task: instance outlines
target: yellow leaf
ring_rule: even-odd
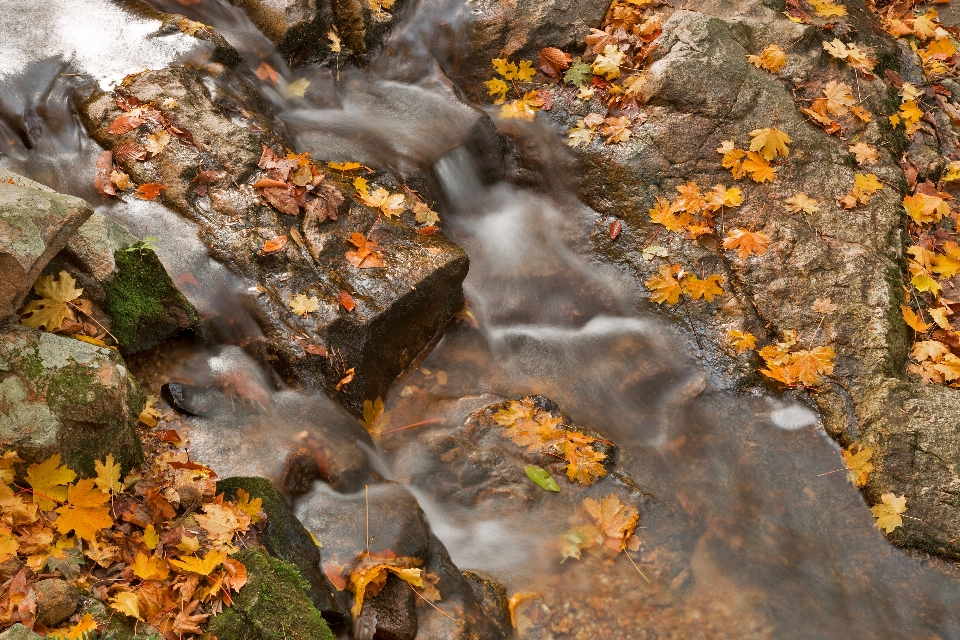
[[[25,481],[33,488],[33,500],[44,512],[53,509],[56,503],[65,500],[67,496],[67,485],[77,478],[75,473],[65,466],[60,466],[60,454],[55,454],[40,464],[31,464],[28,468]]]
[[[109,507],[104,506],[110,499],[109,494],[95,488],[95,481],[91,479],[83,479],[68,487],[67,504],[55,510],[59,515],[55,523],[58,531],[64,535],[73,530],[79,538],[90,541],[95,540],[96,534],[100,530],[111,527],[113,523]]]
[[[14,479],[15,476],[14,465],[18,463],[22,462],[16,451],[7,451],[0,454],[0,482],[7,483],[11,483]]]
[[[929,308],[928,311],[931,317],[940,328],[947,330],[952,330],[952,326],[946,316],[952,313],[950,310],[945,307],[941,307],[937,308]]]
[[[493,78],[483,83],[488,87],[488,95],[495,97],[495,104],[502,104],[505,100],[507,94],[509,90],[509,86],[502,78]]]
[[[159,129],[156,133],[147,135],[147,140],[144,146],[150,155],[156,155],[163,151],[169,143],[171,138],[165,129]]]
[[[361,177],[354,178],[353,184],[354,188],[361,194],[365,194],[368,193],[368,185],[367,180]]]
[[[747,60],[758,68],[762,68],[774,73],[780,70],[784,65],[786,61],[786,55],[782,48],[775,44],[770,44],[762,51],[760,55],[751,55],[747,56]]]
[[[794,213],[802,211],[806,213],[816,213],[819,209],[819,203],[815,200],[809,197],[804,193],[801,192],[785,200],[786,207],[789,212]]]
[[[585,498],[581,504],[594,521],[604,539],[604,545],[619,551],[627,549],[633,542],[632,537],[639,520],[639,511],[635,506],[624,504],[616,495],[612,494],[600,501],[590,498]]]
[[[197,558],[193,556],[185,556],[180,559],[172,559],[168,562],[173,566],[183,572],[194,573],[204,576],[209,575],[214,569],[222,564],[227,557],[226,553],[212,550],[208,552],[203,559]]]
[[[501,106],[500,117],[508,119],[518,119],[528,121],[534,120],[536,113],[544,101],[536,90],[527,92],[521,100],[514,100]]]
[[[284,95],[287,99],[294,97],[304,97],[306,89],[310,86],[310,81],[305,78],[301,78],[288,84],[283,91]]]
[[[876,175],[869,173],[865,174],[855,174],[854,187],[868,195],[871,195],[877,191],[881,190],[884,186],[879,181]]]
[[[724,249],[736,249],[739,259],[745,259],[751,255],[764,255],[767,251],[771,238],[762,232],[752,232],[742,228],[738,228],[729,231],[723,242]]]
[[[900,515],[906,511],[906,499],[904,495],[898,497],[892,493],[885,493],[881,495],[881,503],[871,507],[871,511],[877,519],[876,524],[877,528],[889,533],[902,525],[902,519]]]
[[[937,18],[937,11],[933,9],[929,9],[923,16],[915,16],[912,21],[912,28],[913,34],[917,36],[920,40],[928,40],[936,36],[938,26],[936,22]]]
[[[178,549],[185,554],[192,554],[199,550],[200,546],[199,538],[194,536],[183,536],[177,546]]]
[[[200,525],[207,533],[207,541],[216,543],[229,544],[236,534],[247,531],[250,525],[250,517],[229,503],[220,504],[208,503],[203,506],[204,514],[195,514],[194,517]]]
[[[751,350],[755,349],[757,337],[748,331],[734,330],[730,330],[728,334],[729,343],[738,353],[742,353],[747,350]]]
[[[120,493],[124,490],[124,486],[121,480],[121,469],[120,465],[115,463],[112,453],[107,455],[104,463],[97,461],[94,462],[96,474],[96,486],[105,492]]]
[[[791,138],[784,132],[775,128],[754,129],[750,134],[752,138],[750,146],[750,151],[758,152],[765,160],[769,161],[774,159],[779,156],[789,156],[789,151],[788,144],[791,143]]]
[[[133,562],[130,567],[135,576],[143,580],[166,580],[170,572],[170,568],[167,561],[163,558],[158,556],[149,556],[141,552],[136,555]]]
[[[861,447],[859,443],[855,443],[847,449],[841,450],[842,455],[845,462],[850,471],[848,475],[851,482],[858,487],[863,487],[866,483],[869,473],[873,471],[874,467],[871,461],[874,449],[871,447]]]
[[[328,30],[327,37],[330,43],[331,52],[340,53],[342,50],[341,38],[338,35],[334,30]]]
[[[144,542],[148,549],[152,551],[156,549],[160,540],[159,534],[152,523],[145,528],[143,536],[144,536]]]
[[[358,162],[354,162],[344,162],[340,163],[336,162],[327,162],[327,166],[335,170],[342,171],[342,172],[355,170],[360,168],[364,165]]]
[[[616,45],[609,44],[605,46],[603,53],[597,56],[592,65],[592,72],[597,75],[603,75],[608,81],[620,77],[620,67],[625,57],[625,53],[619,50]]]
[[[159,411],[156,408],[156,404],[159,399],[155,396],[148,396],[145,405],[138,418],[139,421],[149,427],[153,428],[157,426],[160,415]]]
[[[684,293],[696,300],[703,298],[708,302],[712,302],[715,297],[724,293],[724,291],[721,286],[723,279],[721,275],[717,274],[713,274],[702,280],[693,274],[687,274],[683,279],[681,285]]]
[[[83,640],[90,637],[97,630],[98,624],[91,614],[85,613],[78,623],[64,630],[57,630],[50,633],[46,636],[47,640]]]
[[[491,61],[496,72],[500,74],[505,80],[513,80],[517,78],[518,69],[516,65],[506,59],[498,58]]]
[[[921,193],[908,196],[904,196],[903,205],[909,217],[919,224],[937,222],[946,215],[949,215],[949,207],[943,199],[937,196],[931,196]]]
[[[933,340],[925,340],[913,344],[911,351],[911,356],[920,363],[926,360],[930,360],[935,363],[939,362],[946,354],[950,353],[949,348],[941,342]]]
[[[374,441],[378,442],[383,431],[389,424],[390,416],[391,412],[384,412],[384,404],[381,398],[377,397],[373,402],[365,400],[363,406],[363,417],[360,422],[370,434]]]
[[[921,271],[912,277],[911,283],[918,291],[925,292],[930,292],[938,297],[942,287],[937,281],[924,271]]]
[[[952,354],[945,354],[939,363],[933,365],[933,368],[940,373],[941,373],[946,381],[952,381],[960,378],[960,358]]]
[[[319,299],[315,296],[307,297],[306,295],[301,293],[296,295],[291,298],[289,305],[292,311],[299,316],[304,317],[310,313],[317,311],[319,308]]]
[[[522,82],[531,82],[537,70],[532,65],[531,61],[527,60],[521,60],[517,74],[517,79]]]
[[[922,333],[928,330],[931,325],[923,322],[911,308],[901,304],[901,310],[905,321],[908,326],[918,332]]]
[[[947,165],[945,175],[940,179],[946,182],[955,181],[960,180],[960,161],[952,161]]]
[[[838,115],[845,115],[848,111],[856,102],[852,93],[852,88],[845,83],[840,83],[832,80],[825,85],[822,91],[826,99],[826,107],[829,112]]]
[[[775,171],[768,161],[759,154],[753,151],[749,151],[741,166],[743,171],[750,174],[751,179],[756,182],[761,183],[766,181],[773,182],[775,175]],[[736,178],[736,171],[734,171],[735,176]]]
[[[847,14],[846,9],[842,6],[837,4],[832,0],[810,0],[809,3],[818,17],[826,18],[835,17],[841,17]]]
[[[119,592],[109,603],[110,607],[124,615],[136,618],[141,621],[144,621],[139,612],[139,600],[136,594],[131,592]]]
[[[388,217],[395,217],[401,214],[405,207],[405,199],[403,194],[390,194],[385,188],[378,188],[371,193],[360,193],[360,200],[365,204],[371,207],[380,209],[381,212]]]
[[[861,165],[872,164],[876,163],[879,158],[877,149],[863,142],[858,142],[847,149],[855,155],[856,162]]]
[[[237,489],[237,508],[241,511],[249,516],[251,520],[251,524],[255,524],[261,519],[259,514],[262,509],[262,499],[258,497],[251,500],[248,492],[243,489]]]
[[[646,287],[652,292],[650,298],[654,302],[661,304],[665,301],[669,306],[677,303],[682,292],[681,284],[675,276],[680,275],[682,271],[681,265],[677,264],[672,265],[666,264],[659,267],[659,275],[655,275],[646,281]]]
[[[75,287],[76,282],[67,271],[60,271],[59,280],[55,280],[53,275],[41,276],[34,285],[34,292],[41,298],[29,302],[25,307],[23,312],[25,316],[21,321],[24,325],[35,328],[43,327],[48,331],[56,331],[68,319],[72,320],[76,317],[68,303],[77,299],[84,291]]]
[[[675,232],[682,231],[685,226],[693,220],[692,215],[686,212],[681,212],[679,216],[673,212],[669,201],[663,198],[658,198],[656,206],[648,211],[653,222],[663,225],[668,231]]]

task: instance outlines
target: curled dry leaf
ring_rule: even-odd
[[[279,235],[265,242],[262,249],[265,254],[275,253],[281,251],[286,247],[288,240],[288,235]]]
[[[150,201],[155,200],[160,194],[160,193],[168,188],[167,186],[157,183],[148,183],[141,185],[135,190],[134,195],[138,199]]]
[[[355,300],[351,294],[346,291],[341,289],[339,292],[338,297],[340,303],[344,308],[347,312],[351,312],[355,308],[356,304]]]
[[[117,196],[117,192],[115,186],[111,180],[111,176],[114,171],[113,154],[111,150],[104,150],[98,157],[96,164],[96,170],[94,184],[97,191],[103,195],[112,196]]]
[[[374,241],[370,240],[361,233],[354,232],[348,241],[356,247],[356,251],[349,251],[345,252],[345,256],[348,262],[354,266],[360,268],[364,268],[383,267],[384,265],[380,257],[380,245]]]

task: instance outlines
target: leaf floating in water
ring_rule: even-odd
[[[544,469],[538,466],[528,464],[525,468],[526,475],[538,486],[548,491],[559,492],[560,488],[555,479]]]
[[[372,402],[368,400],[364,401],[363,410],[363,418],[359,421],[370,434],[374,441],[379,441],[381,434],[389,424],[391,412],[384,411],[384,404],[381,398],[378,397]]]
[[[276,85],[280,75],[270,65],[263,61],[258,67],[255,72],[257,78],[263,81],[269,80],[272,84]]]

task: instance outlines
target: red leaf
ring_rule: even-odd
[[[203,465],[193,462],[189,462],[183,463],[174,461],[169,463],[169,467],[176,469],[183,469],[201,471],[208,473],[210,477],[215,478],[219,476],[211,469]]]
[[[160,441],[167,442],[178,443],[184,440],[176,430],[165,430],[155,433]]]
[[[128,111],[139,106],[140,100],[135,96],[118,96],[116,99],[116,103],[118,107],[125,111]]]
[[[434,225],[425,227],[418,229],[418,233],[422,235],[431,235],[435,233],[440,229]]]
[[[345,308],[347,312],[351,312],[355,307],[356,303],[354,298],[346,291],[341,289],[338,296],[340,304]]]
[[[135,160],[145,160],[147,152],[144,146],[132,141],[122,141],[113,148],[114,158],[119,162]]]
[[[134,195],[136,198],[144,200],[155,200],[163,190],[165,190],[169,187],[158,183],[147,183],[142,185],[141,185],[135,190]]]
[[[611,240],[616,240],[620,234],[622,229],[622,222],[618,219],[612,222],[609,226],[609,236]]]
[[[133,130],[143,124],[144,120],[139,117],[124,113],[117,117],[109,127],[108,129],[108,133],[114,135],[120,135]]]
[[[263,251],[265,254],[269,254],[278,252],[285,248],[289,237],[285,235],[280,235],[266,241],[263,247]]]
[[[263,178],[254,183],[253,187],[257,189],[266,188],[285,188],[289,185],[285,182],[268,178]]]
[[[117,194],[115,187],[111,181],[110,176],[114,168],[112,153],[110,150],[106,150],[101,153],[96,162],[96,171],[94,185],[97,191],[103,195],[112,196],[116,196]]]

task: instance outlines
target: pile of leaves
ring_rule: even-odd
[[[508,401],[507,406],[494,413],[493,420],[503,428],[502,435],[531,453],[536,452],[545,453],[561,459],[567,463],[566,472],[569,481],[589,485],[596,479],[607,475],[603,463],[607,457],[605,453],[596,450],[592,445],[602,441],[577,431],[565,429],[561,418],[536,406],[533,398],[526,397],[518,401]]]
[[[365,599],[374,597],[382,590],[391,574],[396,576],[411,586],[416,594],[426,601],[431,603],[441,600],[441,595],[436,586],[440,578],[435,574],[427,572],[420,567],[423,563],[416,557],[398,557],[390,550],[378,553],[362,552],[347,566],[331,561],[323,561],[323,570],[336,588],[341,591],[346,589],[354,595],[354,603],[350,609],[355,619],[360,617]]]
[[[40,463],[25,465],[14,450],[0,456],[0,565],[15,575],[0,596],[0,630],[18,622],[51,638],[77,638],[99,626],[88,613],[61,630],[44,629],[36,620],[37,600],[34,586],[39,578],[57,575],[71,582],[81,593],[101,601],[121,615],[147,622],[168,640],[178,640],[203,634],[206,620],[232,604],[232,595],[248,581],[245,565],[229,557],[251,526],[264,518],[259,501],[240,491],[234,503],[216,494],[215,473],[189,460],[185,452],[165,451],[143,473],[124,476],[111,455],[95,463],[96,477],[81,479],[55,455]]]
[[[266,172],[266,176],[259,179],[253,185],[263,200],[278,211],[287,215],[298,216],[302,211],[304,215],[303,225],[305,230],[328,219],[336,221],[338,208],[344,201],[344,196],[334,184],[325,180],[326,174],[311,161],[309,153],[278,155],[272,148],[262,144],[262,154],[257,166]]]

